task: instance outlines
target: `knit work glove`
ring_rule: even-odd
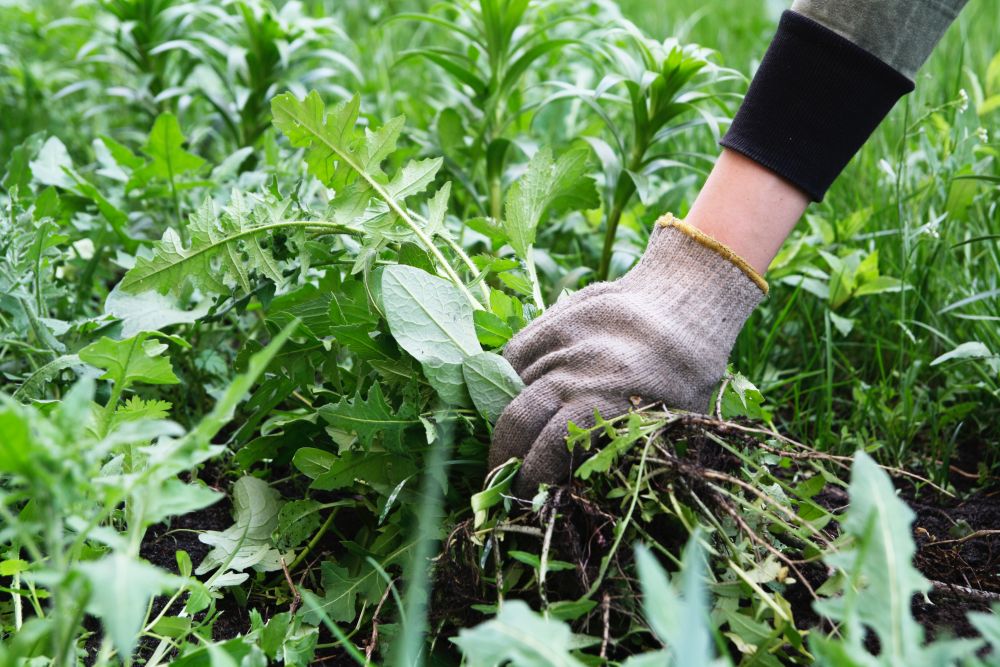
[[[491,470],[513,456],[524,460],[513,490],[518,497],[531,498],[540,483],[557,483],[567,479],[582,459],[579,452],[570,453],[567,446],[568,421],[584,429],[595,425],[594,409],[607,419],[628,412],[633,396],[643,404],[663,402],[669,407],[705,412],[714,387],[723,375],[732,346],[745,321],[767,292],[767,284],[748,264],[723,245],[668,213],[657,222],[643,259],[617,281],[594,284],[563,299],[519,333],[506,346],[504,354],[527,386],[507,407],[496,423],[489,458]]]

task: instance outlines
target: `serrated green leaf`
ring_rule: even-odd
[[[233,285],[248,293],[252,289],[251,276],[257,274],[279,285],[283,282],[281,267],[270,251],[261,245],[261,239],[282,223],[282,214],[288,204],[262,199],[249,206],[242,194],[234,191],[230,204],[217,214],[213,200],[209,197],[190,217],[186,227],[190,241],[185,248],[176,232],[169,228],[154,246],[152,257],[138,256],[133,268],[126,273],[117,288],[130,294],[152,289],[162,294],[181,292],[188,281],[209,294],[229,294]]]
[[[336,623],[351,623],[357,616],[357,600],[359,596],[368,600],[377,601],[385,589],[385,583],[370,567],[353,577],[346,568],[329,561],[322,563],[322,585],[325,594],[319,609]],[[311,612],[306,615],[306,622],[316,622],[317,613]]]
[[[542,617],[531,610],[526,603],[520,600],[507,600],[496,617],[477,626],[460,630],[457,638],[450,639],[461,649],[468,667],[493,667],[499,664],[511,663],[520,667],[584,667],[582,663],[572,656],[572,633],[568,625],[561,621]]]
[[[146,400],[133,395],[120,405],[113,414],[109,430],[113,431],[120,424],[131,421],[166,419],[169,415],[171,403],[160,400]]]
[[[348,451],[337,457],[331,464],[328,469],[317,476],[309,488],[326,491],[350,487],[358,480],[362,481],[387,496],[400,480],[415,473],[416,469],[409,459],[388,453]]]
[[[114,381],[122,390],[137,382],[149,384],[178,384],[179,380],[173,372],[169,359],[162,355],[162,348],[156,345],[149,333],[143,333],[125,340],[117,341],[104,337],[80,350],[78,356],[83,361],[105,371],[100,378]]]
[[[523,259],[527,258],[529,246],[534,244],[538,225],[546,211],[570,208],[584,209],[596,207],[599,203],[594,180],[588,175],[586,163],[589,151],[578,149],[567,152],[554,161],[550,149],[542,148],[530,160],[525,174],[511,186],[505,202],[503,227],[515,252]]]
[[[370,387],[367,398],[362,398],[360,390],[351,401],[345,396],[335,404],[329,404],[321,407],[318,412],[323,419],[333,426],[356,434],[363,447],[370,450],[376,437],[381,435],[384,446],[389,450],[402,451],[402,437],[406,428],[420,423],[414,405],[405,403],[399,411],[395,412],[387,402],[377,381]]]
[[[681,569],[677,579],[672,584],[650,550],[639,544],[635,550],[636,563],[643,595],[643,606],[644,614],[654,632],[669,649],[673,665],[709,665],[713,662],[709,610],[704,580],[704,561],[697,531],[689,540],[684,552]]]
[[[286,136],[294,147],[307,149],[306,160],[310,172],[327,186],[336,189],[343,187],[354,174],[361,171],[366,157],[358,152],[358,133],[355,127],[360,107],[360,98],[356,96],[332,108],[328,114],[319,92],[311,91],[304,100],[299,100],[289,92],[273,97],[271,104],[274,126]]]
[[[910,527],[916,515],[897,495],[889,477],[867,454],[859,450],[854,457],[849,490],[850,504],[841,528],[854,539],[854,545],[826,556],[825,562],[847,574],[846,591],[840,597],[816,601],[815,608],[824,616],[842,624],[843,649],[854,655],[864,655],[865,627],[870,628],[877,635],[881,649],[880,664],[900,666],[922,663],[923,629],[913,617],[910,604],[914,595],[929,590],[930,584],[912,564],[916,549]]]
[[[143,152],[152,160],[135,172],[135,177],[142,182],[157,179],[174,182],[178,176],[198,170],[206,163],[204,159],[183,149],[185,138],[176,117],[170,113],[163,113],[157,117],[143,147]]]
[[[396,174],[387,186],[387,191],[392,197],[402,200],[422,192],[432,183],[444,160],[440,157],[407,162]]]

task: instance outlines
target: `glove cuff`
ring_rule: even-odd
[[[729,247],[668,212],[663,215],[656,221],[656,226],[676,229],[684,234],[699,244],[713,251],[738,268],[767,296],[769,290],[769,286],[766,280],[745,260],[737,254]]]

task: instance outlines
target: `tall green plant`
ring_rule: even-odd
[[[707,126],[715,139],[729,114],[724,95],[717,87],[724,81],[739,78],[740,74],[715,64],[711,50],[670,39],[661,42],[646,37],[632,23],[625,23],[608,31],[600,49],[607,68],[605,76],[596,88],[582,91],[572,86],[559,85],[566,89],[551,99],[567,96],[578,97],[594,107],[612,140],[611,145],[596,136],[586,138],[603,164],[605,176],[605,201],[604,238],[596,278],[603,281],[609,277],[617,230],[623,214],[637,192],[643,204],[653,204],[657,197],[656,183],[669,168],[692,168],[691,158],[712,159],[706,155],[688,155],[672,146],[679,136],[698,126]],[[625,97],[613,96],[615,89],[624,89]]]

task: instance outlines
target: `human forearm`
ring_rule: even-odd
[[[762,274],[810,201],[822,199],[829,186],[900,97],[914,87],[911,79],[966,0],[796,0],[792,10],[786,13],[731,128],[721,142],[725,148],[687,217],[689,223],[730,247]]]

